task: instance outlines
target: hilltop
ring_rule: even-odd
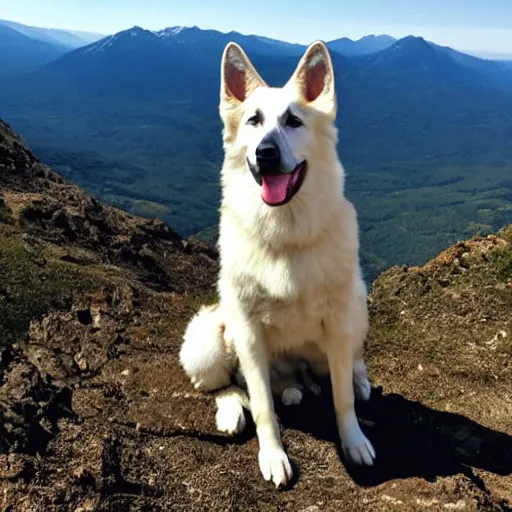
[[[44,512],[61,511],[255,511],[292,510],[301,512],[407,510],[511,511],[512,504],[512,343],[512,227],[495,235],[459,242],[422,267],[395,267],[385,272],[374,282],[370,299],[372,330],[368,342],[368,365],[375,388],[371,402],[357,411],[379,454],[375,468],[357,472],[340,461],[328,383],[324,383],[324,396],[279,412],[287,450],[300,471],[291,489],[279,493],[261,479],[256,462],[256,440],[252,426],[242,438],[229,439],[215,431],[213,400],[194,391],[178,366],[177,355],[184,326],[199,303],[212,300],[218,264],[216,250],[193,239],[184,240],[162,222],[134,217],[95,200],[38,161],[9,127],[0,121],[0,386],[0,501],[3,510]]]

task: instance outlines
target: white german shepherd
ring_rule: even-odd
[[[292,469],[283,447],[273,405],[271,371],[282,362],[305,361],[317,373],[330,373],[339,433],[345,455],[355,463],[371,465],[375,457],[374,449],[360,428],[354,409],[354,394],[368,400],[371,389],[363,359],[363,345],[369,327],[365,286],[360,271],[357,215],[353,206],[344,196],[344,171],[336,152],[337,132],[334,123],[337,111],[334,73],[330,54],[324,43],[319,41],[309,47],[288,83],[282,88],[268,87],[239,45],[229,42],[223,53],[221,71],[220,113],[224,126],[223,135],[225,158],[221,174],[222,192],[219,242],[221,267],[218,285],[220,304],[202,308],[187,327],[179,361],[196,387],[205,391],[222,390],[217,396],[217,426],[221,431],[239,433],[246,425],[242,406],[250,408],[256,426],[259,443],[259,466],[264,478],[281,487],[292,477]],[[249,401],[241,388],[228,387],[237,366],[247,385]],[[282,400],[291,403],[301,400],[291,392]]]

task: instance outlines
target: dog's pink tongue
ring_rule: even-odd
[[[281,203],[286,199],[288,186],[292,178],[292,174],[280,174],[278,175],[268,175],[262,177],[262,186],[261,195],[263,200],[268,204],[272,205]]]

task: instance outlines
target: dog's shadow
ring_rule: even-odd
[[[276,402],[276,411],[284,427],[306,432],[316,438],[333,442],[337,445],[339,454],[348,472],[355,482],[362,486],[375,486],[390,480],[411,477],[419,477],[432,481],[437,477],[464,474],[480,485],[479,478],[473,473],[472,468],[479,468],[500,475],[512,475],[512,436],[485,427],[461,415],[436,410],[398,395],[385,395],[380,388],[373,389],[370,401],[357,403],[356,410],[363,430],[374,446],[377,454],[374,467],[358,467],[345,461],[339,444],[332,398],[328,385],[322,385],[323,393],[321,397],[305,395],[300,405],[285,407]]]

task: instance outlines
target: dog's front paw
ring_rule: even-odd
[[[300,404],[299,403],[302,401],[303,395],[300,389],[294,388],[286,388],[283,392],[281,397],[283,405],[287,406]]]
[[[272,480],[277,488],[285,485],[289,482],[293,475],[293,472],[288,457],[282,448],[273,448],[271,449],[262,449],[259,453],[259,466],[262,474],[265,480],[268,481]]]
[[[218,398],[217,399],[216,426],[219,431],[234,435],[242,432],[246,425],[246,421],[244,411],[241,403],[237,396],[223,396]]]
[[[361,466],[366,465],[370,466],[373,465],[376,456],[375,451],[371,443],[361,431],[362,438],[355,444],[350,444],[342,443],[343,452],[347,458],[356,464]]]
[[[354,463],[361,466],[365,465],[372,466],[376,457],[375,451],[371,443],[366,437],[362,431],[355,415],[348,415],[347,419],[341,422],[339,430],[342,447],[345,457]]]

